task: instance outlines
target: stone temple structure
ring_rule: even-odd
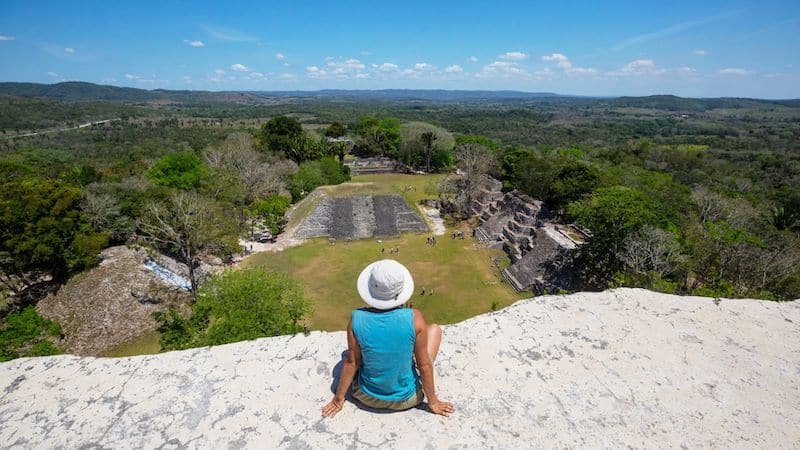
[[[382,237],[395,236],[405,232],[426,232],[428,228],[423,219],[409,205],[400,195],[358,195],[339,197],[324,197],[316,209],[302,222],[294,236],[303,239],[326,236],[337,239],[359,239],[373,237]]]
[[[410,173],[414,171],[396,160],[386,157],[369,157],[365,158],[348,159],[344,163],[350,170],[351,175],[361,175],[387,173]]]
[[[478,217],[479,225],[475,232],[477,238],[490,246],[502,248],[510,258],[512,265],[503,271],[503,277],[518,291],[531,291],[536,293],[553,292],[569,286],[571,277],[570,253],[578,245],[584,241],[588,233],[573,225],[560,224],[555,220],[545,204],[515,190],[507,193],[502,193],[502,183],[490,177],[485,176],[467,208],[470,214]]]
[[[0,449],[80,448],[149,449],[299,449],[378,448],[382,449],[653,448],[796,449],[800,440],[800,301],[786,302],[679,297],[636,289],[618,289],[606,292],[536,297],[502,310],[443,327],[443,342],[434,366],[438,396],[455,404],[456,412],[449,418],[433,415],[421,407],[395,413],[372,412],[348,397],[342,412],[332,419],[322,419],[320,409],[332,398],[347,347],[345,332],[313,332],[160,354],[123,358],[92,358],[67,355],[19,359],[0,364]]]

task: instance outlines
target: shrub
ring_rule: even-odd
[[[29,306],[24,309],[10,314],[0,322],[0,361],[7,361],[18,357],[51,355],[60,353],[60,351],[49,339],[61,335],[61,328],[58,323],[45,318],[38,314],[34,306]]]
[[[290,183],[290,190],[294,201],[299,200],[319,186],[339,184],[350,179],[349,168],[341,164],[335,159],[331,157],[325,157],[318,160],[305,162],[300,165],[298,170],[293,176]]]
[[[182,317],[173,310],[153,315],[159,323],[159,330],[162,334],[161,342],[162,350],[182,349],[210,345],[218,345],[263,337],[302,332],[301,320],[310,310],[310,302],[303,296],[301,287],[287,275],[279,273],[267,273],[253,269],[225,271],[206,282],[199,290],[197,302],[192,305],[192,314],[188,319]]]
[[[195,189],[201,186],[207,175],[207,169],[198,156],[191,152],[170,153],[156,161],[146,174],[147,178],[155,184],[185,190]]]

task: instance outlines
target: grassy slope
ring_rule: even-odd
[[[502,308],[523,297],[502,283],[491,262],[493,256],[502,256],[502,252],[487,249],[470,239],[453,240],[447,235],[438,237],[438,243],[435,247],[427,246],[425,239],[428,234],[406,234],[398,238],[378,242],[372,238],[349,243],[341,242],[332,247],[326,239],[317,239],[279,253],[257,254],[245,260],[242,265],[287,272],[304,284],[308,297],[312,300],[315,309],[309,321],[310,329],[339,330],[346,328],[350,310],[364,305],[356,294],[355,281],[362,268],[374,260],[391,257],[406,265],[414,276],[416,291],[411,301],[415,307],[423,311],[428,320],[443,323],[452,323],[489,311],[493,302]],[[441,176],[415,176],[394,174],[354,177],[354,182],[371,184],[348,184],[324,188],[334,195],[350,195],[364,193],[401,193],[403,187],[410,185],[417,189],[404,193],[407,200],[415,203],[421,199],[435,196],[425,192],[428,185],[438,180]],[[422,286],[434,290],[434,295],[419,296]],[[388,253],[389,247],[400,247],[400,253],[393,255]]]

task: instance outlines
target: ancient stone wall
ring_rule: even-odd
[[[535,293],[554,292],[571,286],[572,280],[570,252],[582,242],[583,232],[571,225],[560,224],[553,217],[546,204],[517,191],[502,193],[502,183],[485,175],[477,192],[467,209],[478,218],[479,225],[475,231],[475,236],[484,243],[492,247],[502,248],[510,258],[512,265],[502,273],[504,277],[517,291],[531,291]]]

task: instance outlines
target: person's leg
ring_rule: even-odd
[[[434,323],[427,326],[427,348],[430,358],[433,363],[438,353],[441,341],[442,336],[442,332],[440,326]]]

